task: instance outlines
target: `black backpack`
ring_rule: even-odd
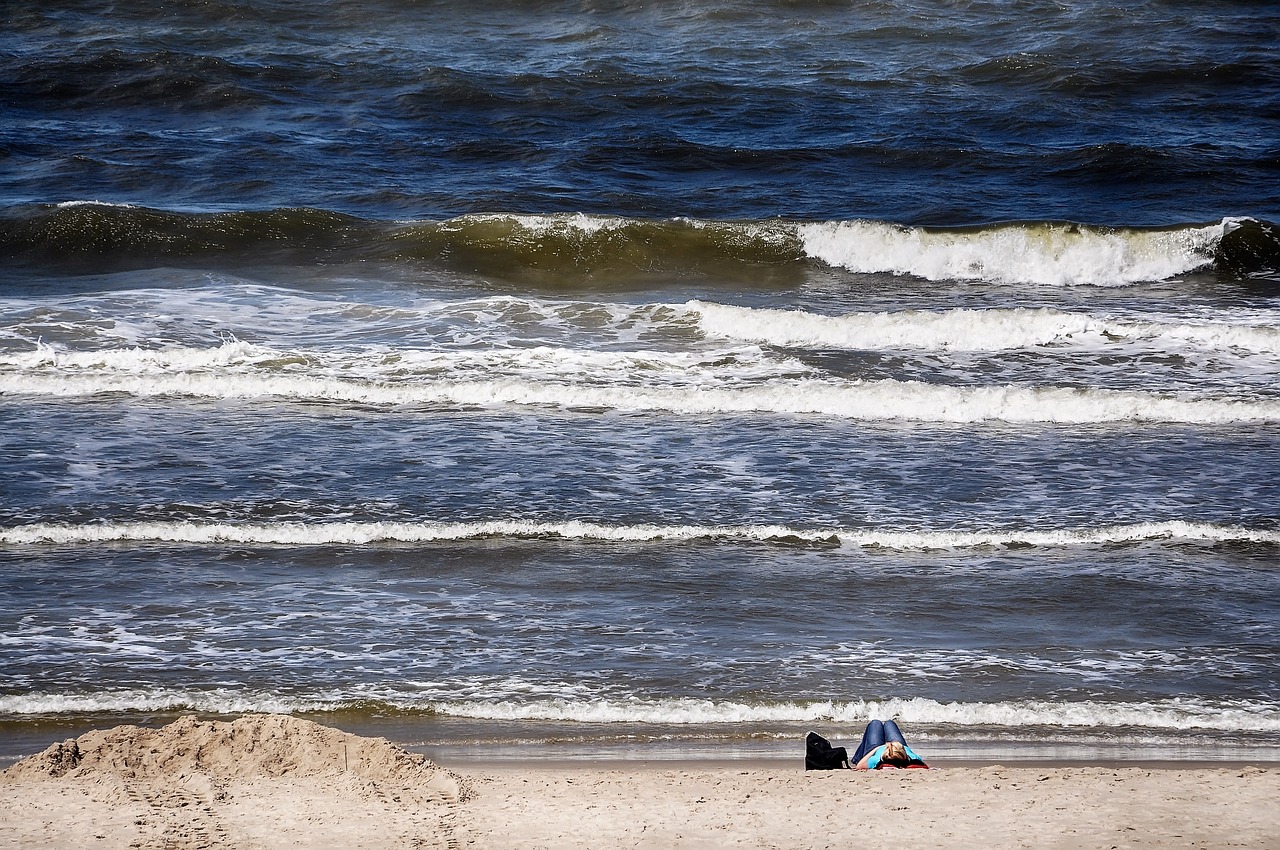
[[[846,747],[833,747],[826,739],[811,730],[806,736],[805,741],[806,746],[805,765],[805,770],[825,770],[842,769],[847,767],[848,757]]]

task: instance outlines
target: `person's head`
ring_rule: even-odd
[[[879,763],[897,767],[906,767],[911,762],[903,744],[896,741],[887,743]]]

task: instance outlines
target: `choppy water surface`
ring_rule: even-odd
[[[79,725],[197,712],[295,711],[457,754],[491,741],[542,754],[796,755],[804,727],[852,736],[870,715],[897,716],[935,754],[1280,758],[1280,255],[1277,141],[1280,136],[1280,17],[1258,4],[872,4],[323,4],[302,9],[260,1],[183,6],[48,4],[10,13],[1,39],[0,318],[0,758]]]

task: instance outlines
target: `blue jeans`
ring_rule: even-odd
[[[888,742],[896,741],[905,745],[905,739],[894,720],[882,721],[873,718],[867,725],[861,742],[854,754],[850,758],[850,765],[855,766],[866,754]]]

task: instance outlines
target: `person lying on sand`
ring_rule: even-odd
[[[870,770],[886,768],[928,768],[927,764],[906,744],[905,739],[894,720],[882,721],[873,718],[867,725],[861,743],[849,761],[853,769]]]
[[[806,735],[806,770],[856,769],[869,770],[889,768],[928,768],[924,760],[908,747],[898,726],[893,720],[883,721],[874,718],[867,725],[861,743],[852,757],[848,756],[846,748],[833,746],[823,737],[812,731]]]

